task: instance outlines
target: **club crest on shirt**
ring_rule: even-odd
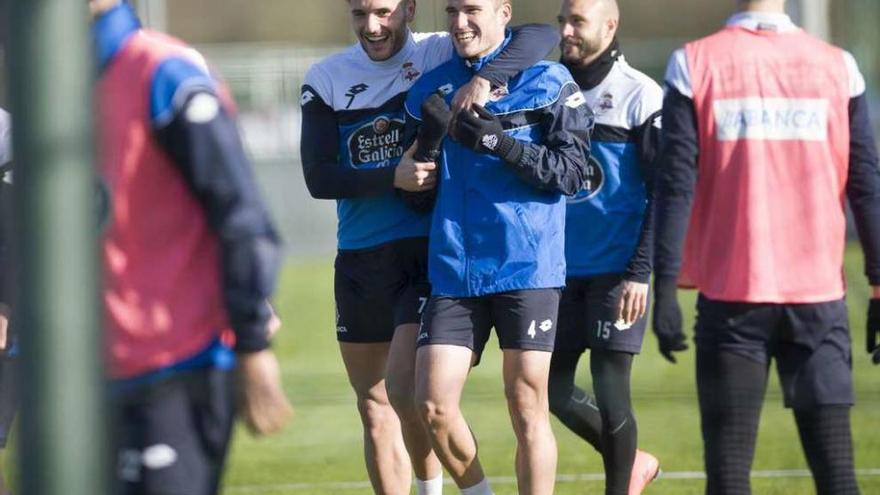
[[[401,70],[401,74],[402,78],[408,82],[413,82],[421,76],[421,72],[416,68],[413,62],[408,61],[402,65]]]
[[[598,116],[603,114],[613,109],[614,107],[614,98],[612,94],[608,92],[604,92],[599,98],[594,106],[593,111],[594,115]]]

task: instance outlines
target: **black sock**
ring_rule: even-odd
[[[818,495],[857,495],[859,491],[855,477],[852,440],[850,424],[850,407],[846,405],[836,405],[834,406],[820,406],[815,408],[796,410],[794,412],[803,448],[814,479]]]
[[[602,421],[602,449],[606,478],[606,495],[627,495],[637,443],[637,427],[635,418],[632,412],[630,392],[630,379],[633,355],[628,353],[594,350],[590,357],[594,389]]]
[[[594,399],[583,390],[575,386],[575,377],[577,365],[582,353],[576,352],[555,351],[552,356],[549,380],[549,399],[551,412],[570,430],[593,446],[597,451],[602,452],[601,436],[602,420]]]
[[[704,449],[704,459],[707,478],[706,495],[750,495],[750,471],[754,454],[758,425],[767,379],[767,365],[735,354],[714,349],[701,350],[698,345],[696,370]]]

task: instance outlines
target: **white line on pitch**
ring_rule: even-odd
[[[272,491],[347,490],[368,490],[372,488],[369,482],[361,481],[349,481],[347,482],[327,482],[251,485],[240,485],[228,486],[223,492],[228,493],[240,493],[257,494]],[[804,469],[791,469],[789,470],[764,470],[752,471],[751,478],[803,478],[810,477],[811,473]],[[583,474],[567,474],[557,475],[557,483],[568,483],[588,481],[601,481],[605,478],[603,473],[585,473]],[[676,471],[668,472],[664,471],[660,479],[684,479],[688,480],[705,479],[705,473],[701,471]],[[516,484],[516,478],[512,476],[489,477],[489,483],[503,485]],[[860,477],[869,477],[880,476],[880,468],[871,468],[869,469],[857,469],[856,474]],[[451,485],[451,480],[447,479],[444,484]]]

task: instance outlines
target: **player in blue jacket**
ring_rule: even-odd
[[[431,434],[435,451],[463,493],[479,495],[492,493],[477,457],[476,443],[458,407],[469,369],[477,362],[494,325],[504,354],[504,382],[513,428],[518,441],[516,469],[520,493],[551,494],[554,488],[556,448],[549,422],[547,380],[554,339],[560,289],[565,283],[564,231],[565,195],[574,195],[585,186],[592,117],[582,94],[566,69],[558,63],[539,62],[493,90],[488,104],[460,112],[452,125],[452,138],[443,142],[439,161],[438,190],[432,220],[429,254],[429,274],[433,289],[418,339],[416,399]],[[457,54],[452,60],[422,77],[407,97],[408,135],[436,125],[453,94],[510,42],[506,27],[513,10],[506,0],[448,0],[446,11]],[[412,153],[406,154],[403,162],[412,161]]]
[[[415,410],[413,388],[416,337],[421,312],[431,291],[427,279],[427,239],[430,216],[407,208],[401,197],[407,191],[418,191],[434,183],[433,164],[423,164],[418,168],[397,166],[403,153],[404,101],[408,90],[422,75],[450,59],[454,49],[447,33],[411,33],[408,26],[415,14],[415,0],[350,0],[348,4],[357,43],[316,63],[307,73],[302,91],[302,163],[307,187],[314,198],[336,200],[338,217],[338,253],[335,264],[336,336],[363,423],[367,470],[375,493],[410,493],[411,465],[419,495],[438,495],[442,489],[442,470]],[[459,107],[487,100],[490,84],[500,84],[549,53],[558,41],[558,35],[551,26],[529,25],[515,29],[514,39],[503,54],[471,76],[459,96]]]
[[[651,454],[637,450],[637,429],[630,398],[630,376],[634,355],[640,352],[646,326],[645,314],[651,266],[651,224],[648,198],[653,182],[652,164],[659,140],[659,117],[664,93],[658,84],[626,63],[616,38],[620,12],[616,0],[564,0],[558,19],[562,36],[562,62],[573,74],[595,116],[588,188],[568,201],[566,223],[567,283],[562,295],[556,344],[550,370],[550,408],[556,417],[603,455],[607,494],[639,494],[660,470],[657,460]],[[579,357],[590,348],[590,368],[595,399],[574,385]]]

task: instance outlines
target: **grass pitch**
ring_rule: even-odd
[[[282,363],[286,390],[296,409],[296,417],[288,428],[276,437],[254,440],[241,431],[236,434],[225,480],[225,494],[288,495],[371,494],[362,457],[361,428],[335,339],[331,259],[309,262],[292,262],[286,267],[275,303],[285,326],[274,344]],[[640,446],[658,456],[669,477],[654,482],[645,494],[703,494],[704,481],[698,478],[703,467],[692,350],[680,354],[677,366],[666,363],[656,350],[656,341],[648,331],[642,354],[635,361],[633,373],[633,401],[638,420]],[[868,295],[859,248],[851,247],[847,254],[847,273],[857,399],[852,415],[859,482],[864,494],[880,493],[880,367],[872,366],[864,350],[864,328]],[[465,391],[463,410],[479,440],[481,459],[497,495],[516,494],[513,478],[514,441],[503,397],[497,341],[493,338],[485,352],[482,364],[473,371]],[[784,409],[774,368],[764,406],[754,467],[753,492],[757,494],[813,494],[812,480],[799,470],[807,470],[791,412]],[[554,429],[559,449],[557,495],[602,493],[604,485],[598,477],[603,471],[600,455],[554,420]],[[695,293],[679,292],[688,334],[692,335]],[[579,372],[580,383],[590,389],[586,356]],[[453,485],[446,485],[445,493],[459,493]]]

